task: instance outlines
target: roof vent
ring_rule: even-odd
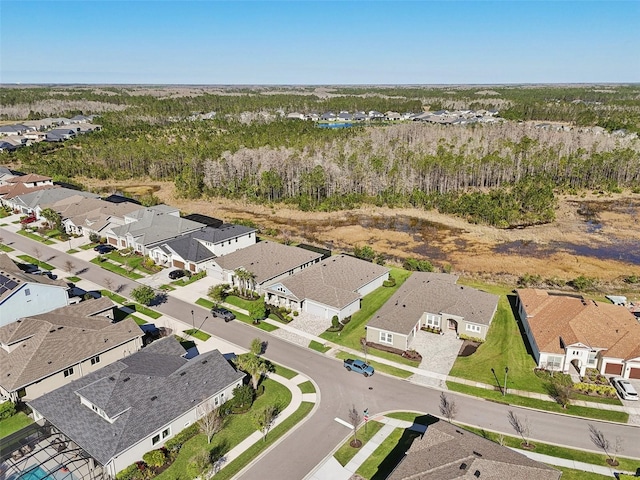
[[[186,375],[186,372],[182,372],[181,371],[180,376],[182,376]]]
[[[467,469],[467,465],[466,463],[462,463],[459,468],[461,470],[465,470]]]
[[[57,330],[53,329],[48,332],[50,333],[55,333],[55,331]]]
[[[59,330],[60,330],[64,328],[63,326],[60,326],[56,329]]]
[[[463,432],[457,429],[456,428],[456,433],[463,435]]]
[[[126,382],[130,380],[130,377],[125,377],[127,378],[123,379],[123,382]]]
[[[158,397],[156,396],[152,396],[151,399],[151,401],[153,401],[157,400]]]
[[[115,377],[111,376],[107,378],[111,381],[115,381]]]
[[[477,478],[479,478],[481,474],[479,470],[477,470],[474,472],[474,476]]]
[[[479,457],[482,457],[482,454],[474,450],[473,453],[475,455]]]
[[[208,363],[208,360],[204,360],[201,362],[203,365]]]
[[[50,360],[46,363],[51,364],[52,364],[52,360],[51,362]]]

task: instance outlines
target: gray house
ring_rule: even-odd
[[[140,460],[146,452],[160,448],[171,438],[203,416],[207,408],[217,406],[232,398],[233,389],[241,384],[245,374],[235,370],[217,349],[188,360],[182,357],[186,352],[173,336],[153,343],[139,352],[110,364],[71,383],[29,402],[36,420],[45,422],[54,431],[83,450],[112,477],[119,471]]]
[[[486,335],[498,305],[498,296],[457,284],[457,276],[447,274],[415,272],[382,307],[367,325],[367,341],[388,345],[403,350],[409,349],[412,341],[420,328],[427,326],[440,329],[446,334],[450,333],[485,339]]]

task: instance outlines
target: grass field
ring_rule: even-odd
[[[7,253],[14,251],[15,250],[11,247],[3,244],[0,244],[0,251]]]
[[[326,340],[358,350],[360,350],[360,338],[365,337],[366,335],[365,327],[369,320],[398,289],[411,274],[411,272],[397,268],[391,268],[391,274],[396,280],[396,285],[393,287],[380,287],[362,298],[360,310],[353,315],[351,321],[345,326],[341,332],[324,332],[319,336]],[[373,355],[373,349],[370,349]]]
[[[23,230],[18,230],[18,234],[22,235],[36,241],[43,243],[47,245],[51,245],[55,244],[55,242],[49,239],[41,237],[42,236]]]
[[[188,329],[190,330],[185,330],[184,333],[202,341],[207,341],[212,336],[205,332],[195,329]]]
[[[382,423],[375,421],[369,421],[366,426],[366,433],[365,430],[365,426],[360,427],[357,432],[357,437],[362,443],[362,447],[358,448],[355,448],[349,445],[353,438],[352,434],[346,442],[334,453],[334,456],[342,466],[345,466],[378,431],[383,427]]]
[[[101,290],[101,294],[109,298],[115,302],[121,304],[127,303],[127,299],[115,293],[111,292],[107,290]]]
[[[275,364],[275,373],[290,380],[298,375],[298,373],[281,365],[277,364]]]
[[[131,272],[120,266],[110,262],[106,261],[101,262],[99,257],[97,257],[89,261],[99,266],[104,269],[125,277],[136,280],[144,277],[136,272]]]
[[[299,388],[303,394],[312,393],[316,393],[316,389],[311,381],[307,381],[298,385]]]
[[[321,353],[326,353],[331,347],[325,345],[314,340],[312,340],[309,345],[308,348],[317,351]]]
[[[22,412],[18,412],[10,417],[2,420],[0,420],[0,438],[3,438],[19,430],[32,423],[33,423],[33,420]]]
[[[556,402],[542,400],[508,394],[504,397],[500,391],[488,390],[448,381],[447,386],[450,390],[492,400],[501,403],[526,407],[547,411],[596,419],[623,423],[627,423],[629,417],[627,413],[593,408],[570,405],[565,409]]]
[[[231,309],[236,316],[236,319],[244,323],[246,323],[264,331],[273,331],[278,329],[278,327],[265,322],[262,322],[258,324],[254,324],[253,321],[250,317],[235,310]],[[200,306],[210,309],[214,306],[214,302],[211,301],[204,298],[199,298],[195,303]]]

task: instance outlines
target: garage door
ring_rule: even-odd
[[[614,364],[610,363],[606,365],[605,370],[605,374],[618,375],[622,374],[622,364]]]
[[[220,282],[224,281],[223,274],[222,270],[215,269],[211,267],[207,267],[207,276],[215,280],[222,281]]]
[[[640,379],[640,368],[633,368],[633,366],[630,370],[629,374],[629,378],[636,379]]]
[[[185,265],[184,262],[180,261],[174,259],[173,262],[173,266],[176,268],[184,269]]]
[[[305,310],[310,314],[321,318],[327,318],[328,313],[328,309],[327,308],[317,304],[310,302],[306,301],[308,302],[305,302],[306,308]]]

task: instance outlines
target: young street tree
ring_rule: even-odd
[[[71,260],[66,260],[64,264],[64,268],[68,273],[72,273],[75,270],[76,266]]]
[[[261,355],[263,352],[264,345],[263,341],[259,338],[254,338],[251,343],[250,352],[251,353],[257,356]]]
[[[197,412],[198,416],[201,416],[199,423],[200,430],[207,436],[208,443],[211,444],[211,438],[224,427],[224,419],[219,408],[215,408],[209,401],[207,403],[198,407]]]
[[[353,438],[350,444],[353,448],[358,448],[361,446],[361,442],[357,438],[357,428],[361,421],[361,417],[359,412],[353,404],[348,413],[349,422],[353,428]]]
[[[258,429],[263,435],[263,441],[266,441],[267,434],[279,412],[279,408],[275,405],[268,405],[256,411],[253,416],[254,423]]]
[[[530,446],[529,438],[530,432],[530,425],[527,417],[522,421],[512,410],[508,410],[508,419],[511,426],[522,439],[523,441],[523,446],[528,447]]]
[[[443,415],[448,421],[450,424],[457,413],[457,406],[455,401],[449,399],[447,395],[443,392],[441,392],[440,397],[440,403],[439,407],[441,415]]]
[[[618,464],[617,460],[609,453],[610,447],[610,443],[602,431],[596,428],[593,424],[589,424],[589,430],[590,438],[593,444],[600,449],[602,449],[608,458],[606,462],[613,466]],[[616,439],[616,448],[620,449],[621,445],[620,439]]]
[[[132,290],[131,294],[134,300],[146,306],[150,305],[154,299],[156,295],[154,290],[149,286],[145,285],[141,285]]]
[[[229,288],[229,284],[218,284],[220,285],[211,286],[208,290],[207,294],[214,302],[219,303],[224,302],[227,296],[227,291]]]
[[[266,317],[266,307],[264,301],[261,299],[251,302],[249,309],[249,314],[252,319],[254,324],[257,324],[261,320]]]

